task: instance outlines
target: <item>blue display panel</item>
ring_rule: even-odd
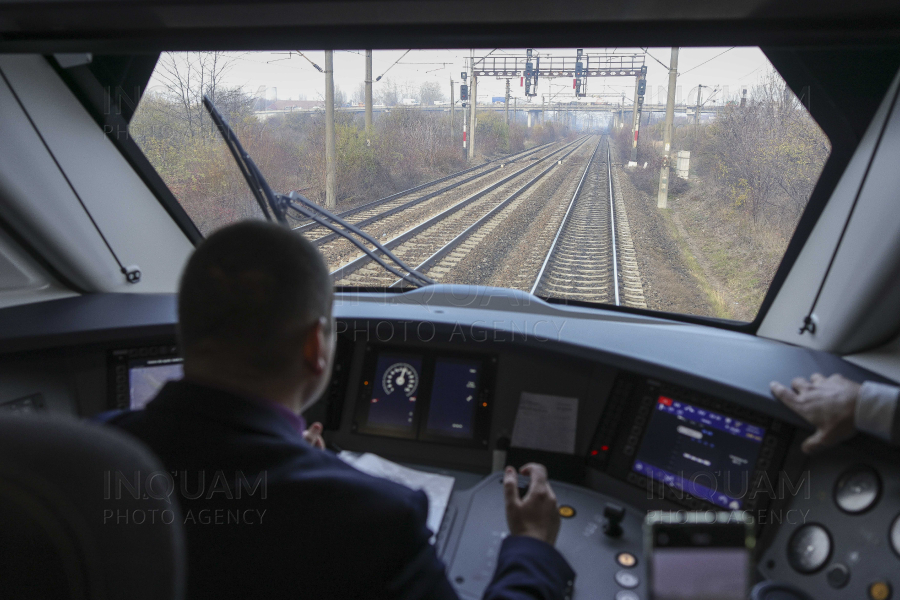
[[[134,361],[130,361],[128,373],[130,408],[134,410],[143,409],[150,401],[154,399],[161,388],[169,381],[178,380],[183,377],[183,367],[181,358],[163,358]]]
[[[465,438],[473,438],[475,431],[475,416],[480,399],[479,393],[482,365],[480,361],[440,358],[435,363],[429,410],[426,425],[426,432],[431,435]]]
[[[659,396],[644,435],[644,441],[638,451],[632,470],[650,479],[727,509],[741,509],[744,505],[744,497],[750,487],[750,478],[755,468],[765,433],[765,428],[664,396]]]
[[[401,430],[413,431],[415,426],[414,417],[421,379],[422,365],[422,357],[413,355],[382,354],[378,358],[372,385],[372,392],[368,409],[368,422],[370,426]]]

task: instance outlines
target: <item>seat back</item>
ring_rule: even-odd
[[[185,561],[183,525],[172,482],[156,458],[140,442],[116,430],[63,417],[9,415],[0,417],[0,579],[4,597],[23,599],[55,598],[77,600],[181,600],[184,591]]]

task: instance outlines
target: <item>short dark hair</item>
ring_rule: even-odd
[[[220,229],[200,244],[189,260],[181,278],[178,304],[180,341],[185,355],[209,350],[262,373],[274,374],[283,371],[290,362],[289,352],[297,350],[291,344],[321,317],[330,318],[332,299],[331,280],[322,256],[311,243],[299,234],[281,226],[260,221],[244,221]]]

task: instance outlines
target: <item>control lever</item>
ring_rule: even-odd
[[[518,475],[517,480],[518,478],[517,485],[520,498],[524,498],[530,486],[531,478],[523,475]]]
[[[531,479],[525,475],[517,474],[517,485],[518,491],[520,498],[523,498],[526,494],[529,488]],[[504,478],[501,476],[499,480],[502,485]]]
[[[610,503],[606,503],[603,513],[606,522],[603,528],[604,533],[610,537],[617,538],[621,536],[623,532],[621,524],[625,517],[626,512],[624,507]]]

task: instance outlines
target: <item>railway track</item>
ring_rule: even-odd
[[[442,214],[460,209],[469,202],[507,183],[518,174],[527,171],[559,154],[581,140],[577,140],[566,144],[555,143],[512,157],[512,161],[489,171],[469,176],[457,182],[417,197],[398,200],[395,204],[378,206],[357,214],[355,219],[351,219],[354,225],[365,228],[367,233],[382,241],[391,240],[411,227]],[[303,234],[319,248],[331,270],[354,258],[359,258],[358,250],[352,243],[330,232],[317,234],[315,230],[309,230]]]
[[[509,173],[509,169],[505,169],[503,178],[452,204],[442,211],[396,235],[382,244],[409,264],[417,265],[434,262],[460,245],[466,238],[513,202],[574,153],[582,149],[589,137],[585,136],[556,149],[552,149],[529,164]],[[332,278],[339,285],[389,286],[397,283],[396,278],[384,271],[367,256],[361,254],[333,271]]]
[[[513,164],[550,148],[559,142],[551,142],[522,152],[489,161],[452,174],[350,209],[337,214],[342,218],[351,222],[358,226],[364,226],[398,213],[466,184],[496,172],[506,165]],[[306,221],[291,228],[301,232],[319,247],[339,237],[312,221]]]
[[[614,173],[611,148],[607,141],[605,153],[598,146],[586,167],[530,291],[534,294],[543,297],[638,307],[646,307],[641,283],[621,194],[614,189],[617,177]]]
[[[646,308],[642,285],[618,181],[618,173],[608,141],[601,137],[594,146],[585,137],[545,154],[528,167],[523,167],[383,242],[385,246],[410,265],[438,281],[498,285],[522,289],[543,297]],[[368,256],[357,256],[333,271],[332,278],[340,286],[400,286],[406,284],[377,266]],[[536,221],[527,219],[537,211],[547,217]]]

